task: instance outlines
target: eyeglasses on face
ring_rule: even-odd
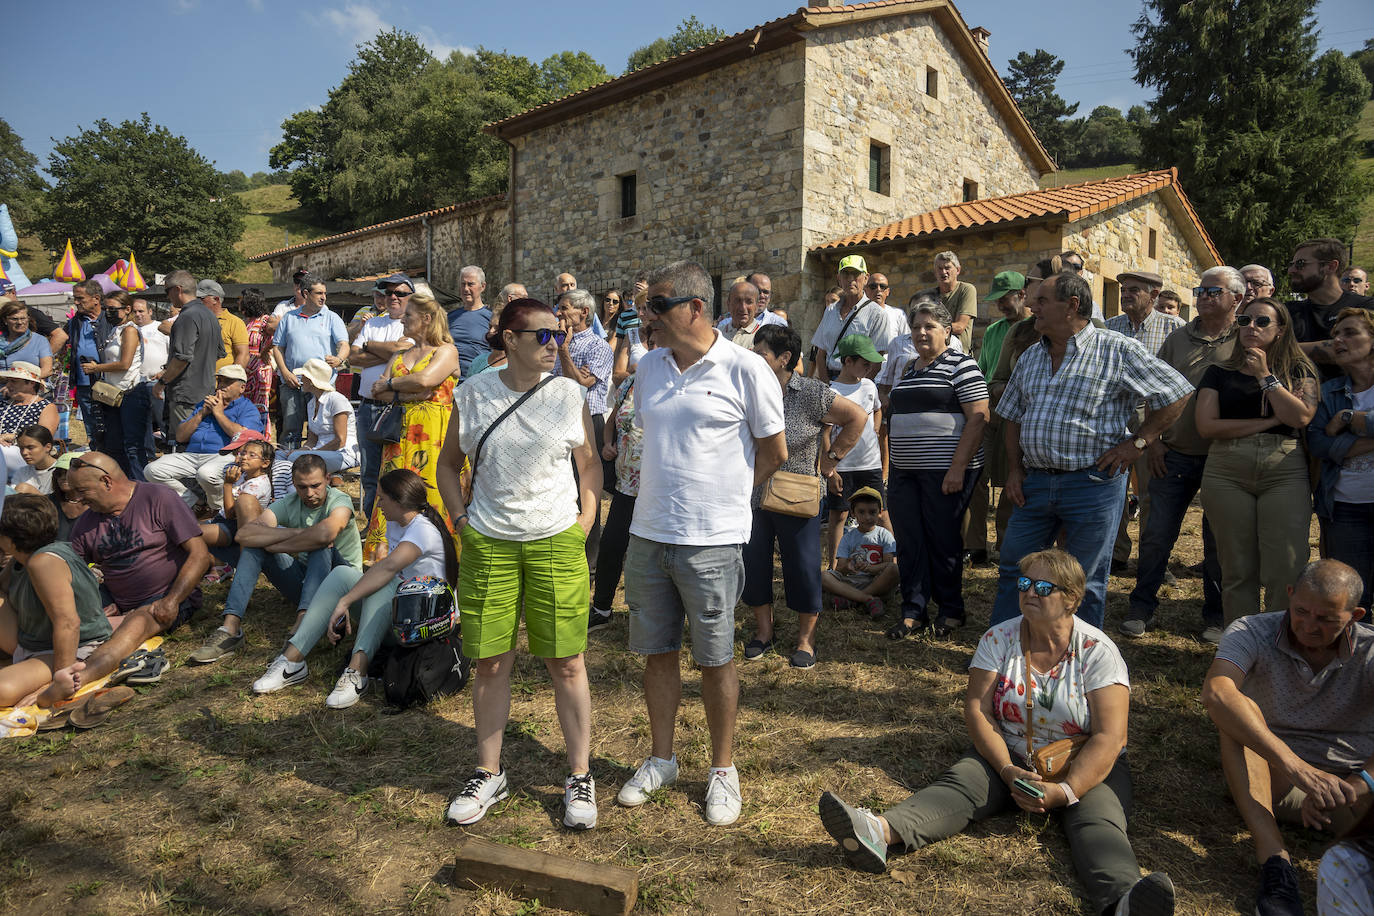
[[[384,295],[388,298],[395,298],[402,299],[409,298],[413,293],[409,291],[402,291],[392,288],[385,291]]]
[[[885,290],[890,288],[889,284],[884,284],[871,282],[867,284],[867,289],[872,289]]]
[[[538,329],[512,329],[516,333],[533,334],[537,343],[541,346],[547,345],[552,340],[559,346],[563,345],[567,338],[567,332],[544,328]]]
[[[1266,315],[1254,316],[1242,314],[1236,317],[1235,321],[1238,326],[1243,327],[1253,326],[1262,329],[1268,327],[1275,320],[1270,316]]]
[[[1352,286],[1360,282],[1364,282],[1366,278],[1360,278],[1352,276],[1347,276],[1340,279],[1340,284],[1344,286]]]
[[[675,297],[654,296],[647,299],[646,304],[648,308],[656,314],[663,314],[677,306],[691,301],[697,298],[693,296]]]
[[[1067,262],[1063,262],[1063,267],[1064,269],[1076,272],[1081,272],[1084,268],[1084,263]]]
[[[610,304],[619,304],[621,301],[621,299],[617,297],[608,296],[604,297],[603,301]]]
[[[1016,586],[1019,592],[1026,592],[1033,589],[1035,594],[1040,597],[1047,597],[1056,590],[1062,590],[1061,586],[1047,580],[1034,580],[1026,576],[1022,576],[1017,579]]]
[[[1264,288],[1270,286],[1270,283],[1262,279],[1245,279],[1245,284],[1248,289],[1255,289]]]
[[[1192,292],[1195,298],[1204,298],[1219,297],[1222,293],[1230,291],[1226,288],[1217,286],[1199,286],[1193,288]]]

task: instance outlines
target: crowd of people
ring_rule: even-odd
[[[1189,504],[1202,497],[1200,638],[1219,645],[1201,694],[1221,737],[1223,778],[1252,836],[1260,866],[1259,913],[1302,912],[1279,821],[1346,834],[1363,817],[1374,794],[1373,630],[1363,624],[1374,574],[1374,314],[1336,239],[1300,244],[1286,272],[1299,301],[1280,301],[1265,266],[1213,267],[1198,277],[1189,320],[1158,274],[1139,268],[1117,274],[1122,313],[1104,320],[1076,251],[997,274],[985,298],[999,317],[976,335],[977,294],[952,250],[934,255],[934,285],[890,306],[891,285],[858,254],[843,258],[815,335],[805,344],[760,272],[732,281],[717,320],[712,277],[696,263],[677,262],[596,297],[561,272],[552,306],[512,282],[487,305],[485,272],[465,266],[451,311],[403,273],[378,280],[373,304],[346,324],[327,304],[326,283],[305,271],[274,311],[251,289],[233,314],[218,283],[175,270],[164,284],[173,315],[159,323],[147,302],[77,283],[74,313],[62,328],[12,300],[0,307],[0,439],[11,490],[0,513],[0,646],[15,662],[0,670],[0,702],[61,709],[84,683],[156,682],[168,657],[139,647],[188,623],[202,607],[201,582],[232,576],[219,624],[186,659],[208,665],[239,649],[260,574],[298,611],[282,649],[251,688],[264,695],[305,681],[312,648],[352,636],[351,654],[325,705],[346,710],[369,690],[368,667],[389,637],[392,596],[410,579],[452,583],[474,677],[475,762],[446,811],[450,823],[473,824],[511,791],[502,753],[519,632],[549,672],[568,759],[563,824],[595,828],[598,801],[589,752],[595,717],[585,661],[590,632],[607,625],[622,577],[630,650],[643,656],[649,752],[615,797],[634,808],[680,776],[674,745],[686,629],[711,739],[702,812],[710,825],[734,824],[743,808],[733,749],[739,691],[736,658],[753,663],[775,651],[774,557],[782,562],[782,605],[797,615],[791,668],[812,669],[823,655],[823,614],[852,606],[880,620],[895,589],[892,640],[965,627],[964,567],[997,562],[998,582],[990,618],[971,662],[964,712],[970,749],[930,785],[881,815],[823,793],[820,820],[854,867],[880,873],[895,850],[913,851],[1006,809],[1060,814],[1086,894],[1099,913],[1172,913],[1174,886],[1162,873],[1143,877],[1127,837],[1129,670],[1107,630],[1135,639],[1151,628]],[[1370,910],[1372,847],[1355,840],[1334,847],[1323,861],[1319,897],[1332,913]],[[1130,573],[1127,516],[1139,511],[1139,543],[1128,607],[1108,623],[1108,576]],[[67,404],[75,400],[90,450],[65,449]],[[338,473],[359,472],[361,527]],[[737,657],[735,611],[742,601],[754,623]],[[359,373],[357,406],[335,388],[343,368]],[[1322,532],[1321,559],[1310,560],[1313,506]]]

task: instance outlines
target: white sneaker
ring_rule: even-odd
[[[734,823],[740,816],[742,804],[737,770],[733,765],[727,768],[712,768],[708,778],[704,808],[706,821],[711,825],[722,826]]]
[[[460,825],[472,824],[482,819],[487,811],[492,805],[508,796],[508,782],[504,770],[500,773],[494,774],[478,767],[467,780],[447,809],[446,820],[449,824]]]
[[[344,709],[355,705],[368,686],[369,679],[352,668],[347,667],[326,699],[326,707],[333,709]]]
[[[570,775],[565,782],[565,814],[563,820],[565,826],[573,829],[584,830],[595,828],[597,821],[597,810],[595,796],[595,782],[590,773]]]
[[[627,781],[618,794],[617,799],[620,804],[627,807],[634,807],[644,804],[652,792],[677,780],[679,772],[675,754],[671,759],[665,760],[652,756],[647,757],[632,777]]]
[[[278,691],[284,688],[304,681],[308,676],[308,664],[303,660],[294,667],[284,654],[280,654],[269,664],[265,674],[253,682],[252,689],[255,694],[264,694]]]

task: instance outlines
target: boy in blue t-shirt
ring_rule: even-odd
[[[874,619],[884,614],[883,596],[889,593],[898,583],[898,571],[895,562],[895,539],[890,531],[878,525],[882,504],[882,496],[873,487],[864,487],[855,491],[848,499],[857,526],[846,530],[840,542],[836,556],[836,569],[822,571],[822,589],[831,595],[828,604],[834,611],[852,605],[862,605]]]

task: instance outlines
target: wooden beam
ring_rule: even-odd
[[[538,899],[540,903],[555,908],[587,913],[593,916],[627,916],[636,903],[638,886],[637,872],[620,866],[586,862],[562,856],[495,843],[478,837],[470,836],[463,839],[458,848],[454,872],[455,881],[468,883],[477,887],[495,887],[522,899]]]

